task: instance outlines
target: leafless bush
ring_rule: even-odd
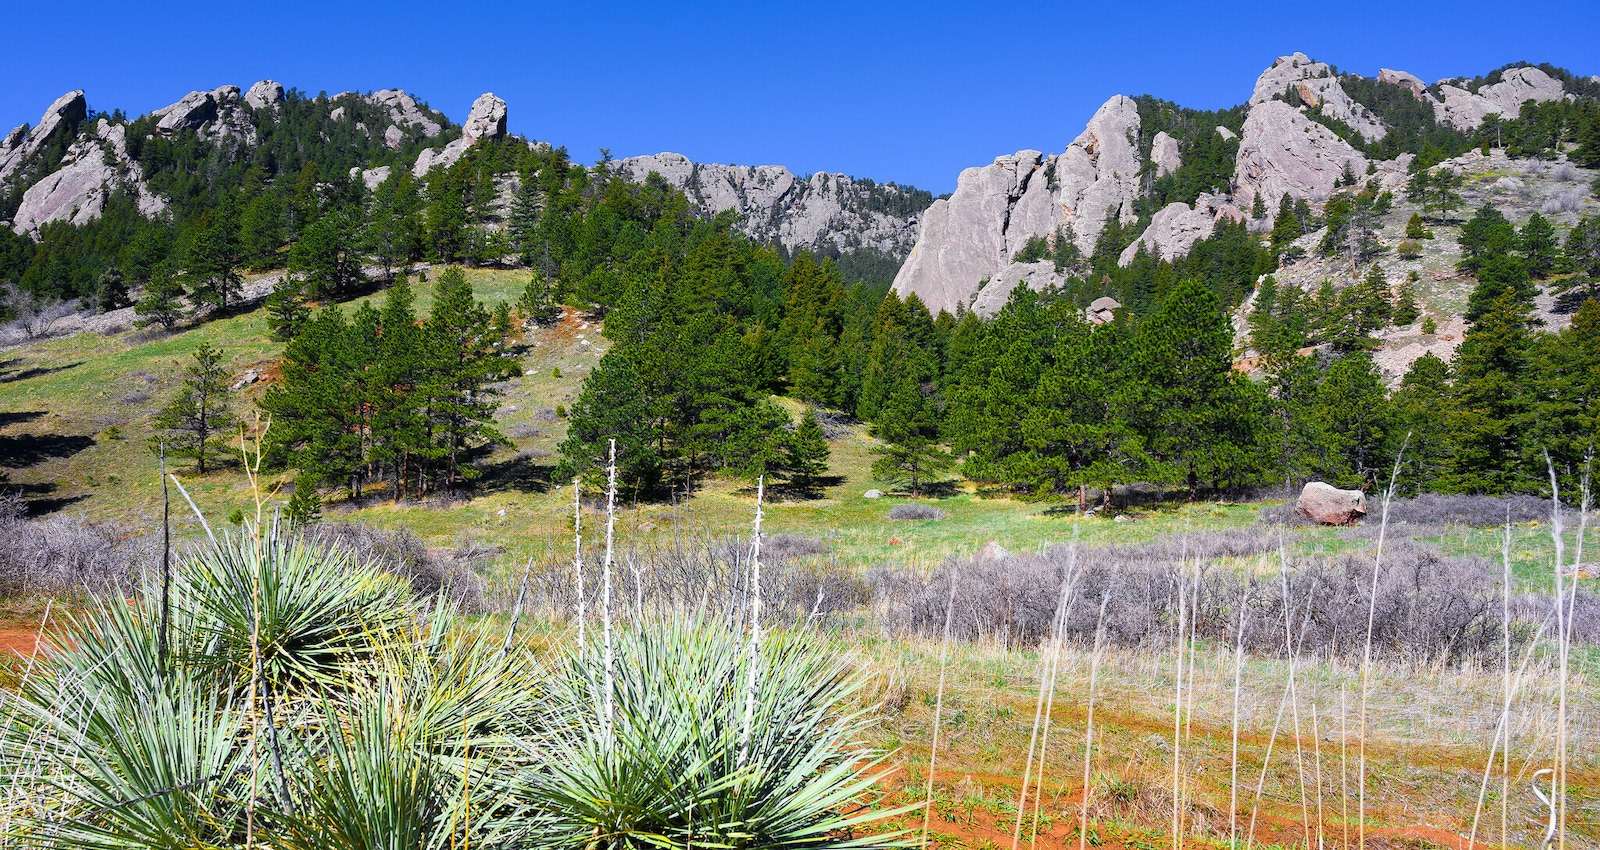
[[[352,552],[360,560],[407,581],[418,595],[429,596],[445,595],[469,611],[482,611],[486,608],[484,584],[478,572],[497,551],[465,541],[453,550],[431,551],[414,535],[407,530],[389,531],[363,523],[326,522],[314,525],[301,532],[306,539],[318,545],[329,547],[337,546]]]
[[[128,592],[136,585],[139,572],[154,561],[160,547],[153,536],[142,534],[126,526],[60,515],[28,519],[23,501],[15,495],[0,496],[0,597],[37,596],[62,596],[91,592]]]
[[[533,424],[529,423],[518,423],[509,427],[506,431],[507,436],[513,439],[522,440],[538,438],[544,436],[544,430]]]
[[[1197,636],[1231,645],[1236,638],[1243,611],[1243,643],[1253,654],[1285,655],[1284,632],[1286,620],[1302,655],[1351,658],[1364,651],[1373,574],[1371,554],[1290,559],[1287,572],[1277,570],[1278,540],[1260,527],[1230,532],[1171,536],[1142,546],[1080,547],[1066,615],[1066,638],[1086,644],[1093,641],[1102,599],[1106,601],[1105,634],[1111,644],[1127,647],[1169,646],[1176,640],[1178,599],[1182,594]],[[988,639],[1010,644],[1033,645],[1046,638],[1070,571],[1069,549],[1059,546],[1043,554],[989,562],[949,562],[924,577],[904,568],[880,569],[871,575],[875,612],[889,633],[933,636],[942,628],[951,580],[958,582],[951,629],[966,639]],[[1447,557],[1434,547],[1403,538],[1389,541],[1378,578],[1377,602],[1373,609],[1373,653],[1398,660],[1455,662],[1494,654],[1502,638],[1497,567],[1482,559]],[[1218,559],[1269,558],[1269,570],[1241,569]]]
[[[1570,162],[1562,162],[1554,166],[1550,174],[1551,179],[1560,182],[1571,182],[1578,181],[1581,177],[1579,170]]]
[[[947,517],[948,513],[942,509],[933,506],[916,503],[904,503],[895,506],[888,512],[888,518],[892,521],[939,520]]]
[[[816,408],[814,414],[827,439],[837,439],[848,433],[849,428],[856,421],[844,413],[836,410]]]
[[[735,627],[744,623],[750,615],[750,573],[752,549],[747,537],[694,536],[651,548],[625,549],[617,553],[613,577],[613,607],[627,617],[662,615],[677,612],[714,612]],[[858,611],[872,599],[869,589],[854,571],[817,555],[825,549],[818,539],[794,535],[776,535],[763,541],[761,556],[761,587],[764,622],[802,619]],[[576,581],[570,551],[552,553],[532,570],[529,604],[567,617],[576,610]],[[591,614],[598,609],[601,551],[586,549],[584,557],[586,603]]]
[[[39,296],[22,288],[13,282],[0,283],[0,300],[10,307],[15,318],[6,328],[10,337],[20,336],[27,339],[35,339],[48,336],[57,323],[78,311],[70,304],[50,296]]]
[[[554,408],[550,407],[539,407],[533,413],[533,418],[535,422],[547,424],[556,422],[559,418]]]
[[[1584,200],[1589,193],[1588,187],[1580,185],[1557,193],[1545,201],[1541,208],[1542,212],[1546,214],[1575,213],[1580,211]]]
[[[1546,500],[1531,496],[1517,496],[1501,498],[1487,496],[1423,494],[1414,497],[1394,500],[1390,505],[1390,523],[1407,523],[1419,525],[1444,525],[1448,524],[1490,527],[1504,525],[1508,520],[1517,523],[1547,519],[1550,513],[1550,503]],[[1376,517],[1378,512],[1374,509],[1371,516]]]
[[[149,401],[151,397],[149,393],[137,390],[125,394],[116,399],[119,404],[126,405],[139,405]]]

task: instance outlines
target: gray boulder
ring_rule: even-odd
[[[1228,127],[1220,125],[1216,127],[1216,132],[1226,140],[1233,140],[1238,138],[1238,135]]]
[[[981,548],[974,558],[980,563],[1001,563],[1011,558],[1013,554],[996,541],[990,540]]]
[[[437,137],[442,131],[442,126],[421,109],[413,97],[401,89],[390,89],[376,92],[366,98],[368,102],[386,110],[394,124],[418,129],[427,137]]]
[[[1100,325],[1115,321],[1115,311],[1122,307],[1121,303],[1109,296],[1103,296],[1092,301],[1085,311],[1085,319],[1092,324]]]
[[[1305,486],[1296,504],[1296,513],[1320,524],[1345,526],[1354,524],[1367,514],[1365,495],[1360,490],[1342,490],[1322,482],[1312,481]]]
[[[993,277],[972,299],[971,310],[983,318],[998,314],[1018,286],[1025,286],[1036,292],[1043,292],[1066,283],[1064,277],[1057,272],[1052,262],[1040,261],[1029,263],[1011,263]]]
[[[396,125],[391,125],[384,131],[384,139],[386,146],[394,150],[398,150],[403,146],[405,139],[405,133]]]
[[[244,102],[249,106],[255,109],[277,108],[286,100],[285,88],[279,83],[272,80],[262,80],[253,84],[244,94]]]

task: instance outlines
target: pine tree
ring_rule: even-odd
[[[1441,477],[1450,466],[1452,441],[1447,419],[1443,412],[1449,410],[1451,394],[1449,365],[1430,352],[1414,361],[1391,399],[1393,433],[1404,446],[1402,472],[1397,481],[1408,492],[1431,491],[1439,489]]]
[[[158,269],[144,288],[141,299],[134,305],[135,314],[140,317],[137,323],[142,326],[157,324],[169,331],[175,329],[185,317],[185,311],[181,300],[186,294],[181,282],[166,269]]]
[[[550,287],[542,276],[535,273],[525,287],[517,303],[517,311],[524,324],[540,327],[554,323],[558,318],[560,310],[551,297]]]
[[[1391,446],[1391,422],[1383,379],[1369,355],[1359,352],[1342,358],[1331,366],[1317,391],[1316,412],[1334,455],[1338,457],[1348,481],[1365,489],[1376,485],[1384,468],[1393,460],[1391,456],[1398,445]]]
[[[198,236],[186,254],[186,276],[191,283],[190,292],[195,306],[207,305],[219,311],[225,310],[237,299],[242,282],[238,269],[242,261],[236,204],[229,194],[218,207],[202,215]]]
[[[822,477],[827,474],[830,451],[825,434],[814,409],[808,408],[802,418],[790,443],[785,466],[790,485],[798,492],[804,494],[815,494],[820,488]]]
[[[174,398],[154,419],[153,426],[163,433],[168,453],[178,457],[195,459],[199,475],[206,473],[207,461],[216,453],[218,446],[236,428],[238,421],[230,406],[231,393],[221,352],[202,342],[195,351],[183,384]]]
[[[294,488],[285,508],[284,517],[290,529],[303,528],[319,522],[321,518],[321,501],[317,488],[318,482],[313,475],[299,475],[294,482]]]
[[[1426,228],[1420,213],[1413,213],[1408,220],[1405,231],[1405,235],[1407,239],[1416,240],[1434,239],[1434,234]]]
[[[1394,325],[1402,327],[1409,326],[1417,321],[1420,316],[1420,309],[1417,302],[1414,287],[1409,277],[1397,287],[1392,318]]]
[[[129,306],[128,288],[121,270],[114,266],[109,266],[102,272],[97,281],[95,299],[96,308],[103,313]]]
[[[1547,277],[1555,270],[1560,257],[1560,245],[1553,226],[1546,218],[1536,211],[1530,217],[1518,235],[1517,246],[1529,276],[1537,280],[1541,280]]]
[[[540,215],[540,192],[538,182],[528,175],[521,180],[513,197],[506,228],[513,249],[524,256],[525,260],[529,258],[534,247],[534,235],[538,226]]]
[[[334,209],[321,215],[302,230],[300,240],[290,249],[289,270],[301,278],[307,299],[315,300],[344,297],[367,279],[361,263],[359,232],[359,223],[355,214],[346,209]]]
[[[582,390],[569,415],[567,435],[559,448],[561,457],[554,474],[556,481],[580,477],[590,486],[600,486],[606,465],[610,440],[616,440],[619,487],[648,495],[662,478],[663,462],[657,451],[664,435],[652,415],[643,377],[633,357],[625,349],[614,348],[603,357],[584,382]]]
[[[1445,479],[1445,486],[1454,491],[1496,495],[1523,491],[1540,480],[1524,439],[1530,435],[1531,390],[1527,379],[1534,321],[1530,308],[1509,289],[1489,303],[1461,343],[1452,369],[1455,379],[1452,402],[1447,414],[1453,441],[1451,469]]]
[[[892,485],[906,486],[913,498],[920,497],[924,486],[951,468],[953,460],[937,441],[938,426],[936,414],[929,400],[923,394],[921,386],[910,376],[906,376],[896,383],[872,430],[884,443],[872,449],[877,458],[871,466],[873,477]]]
[[[423,344],[427,359],[421,389],[433,425],[447,490],[453,492],[458,481],[474,479],[482,473],[465,461],[466,451],[485,443],[506,443],[506,439],[492,425],[497,393],[490,386],[506,376],[510,367],[495,349],[488,311],[474,298],[472,289],[460,267],[449,267],[438,276],[429,317],[423,328]]]
[[[310,310],[305,304],[303,284],[293,273],[284,273],[279,278],[265,300],[270,339],[282,342],[291,341],[310,318]]]

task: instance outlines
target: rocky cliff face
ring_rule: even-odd
[[[652,173],[659,175],[667,184],[684,192],[705,216],[731,211],[739,215],[739,229],[755,240],[780,244],[788,250],[809,249],[829,254],[868,248],[899,259],[907,255],[916,239],[920,202],[916,192],[896,186],[857,180],[843,174],[818,173],[804,179],[781,166],[744,166],[695,163],[675,152],[621,159],[612,164],[619,177],[641,183]]]
[[[1127,225],[1136,221],[1134,206],[1153,179],[1183,167],[1181,144],[1165,131],[1153,135],[1147,156],[1139,149],[1140,119],[1135,100],[1117,95],[1099,108],[1081,135],[1057,155],[1025,150],[961,172],[956,193],[927,210],[918,239],[893,286],[900,295],[915,293],[933,310],[952,310],[959,304],[996,310],[1008,293],[995,292],[997,283],[1050,286],[1050,276],[1012,261],[1031,238],[1070,232],[1080,250],[1091,251],[1109,212]],[[1168,259],[1186,253],[1223,219],[1242,220],[1258,196],[1271,211],[1283,195],[1319,204],[1327,200],[1346,169],[1363,180],[1375,175],[1385,189],[1403,185],[1411,155],[1372,163],[1356,145],[1383,141],[1391,130],[1380,117],[1349,94],[1332,68],[1299,52],[1277,58],[1256,80],[1247,104],[1231,185],[1226,192],[1200,195],[1191,203],[1173,203],[1150,213],[1143,230],[1119,257],[1127,266],[1141,247]],[[1405,88],[1431,104],[1439,121],[1460,129],[1476,128],[1488,114],[1516,117],[1524,103],[1571,97],[1557,80],[1535,67],[1504,70],[1499,80],[1470,91],[1444,81],[1432,90],[1412,73],[1381,68],[1377,80]],[[1343,140],[1328,124],[1348,126],[1357,135]],[[1234,131],[1220,126],[1215,130],[1231,141]]]

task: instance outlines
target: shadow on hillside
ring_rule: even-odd
[[[21,484],[0,484],[0,491],[20,494],[28,517],[37,518],[56,512],[87,499],[88,495],[62,496],[54,495],[58,489],[56,484],[52,482]]]
[[[1592,287],[1581,287],[1555,296],[1552,308],[1553,312],[1559,315],[1567,315],[1575,313],[1588,299],[1600,297],[1600,289]]]
[[[46,411],[40,410],[27,411],[0,412],[0,428],[5,428],[14,425],[32,421],[45,415]]]
[[[13,436],[0,435],[0,467],[24,468],[49,460],[70,457],[94,445],[94,438],[82,435],[42,434],[24,434]]]
[[[71,369],[81,365],[82,361],[73,362],[57,366],[23,369],[7,368],[19,362],[15,359],[0,362],[0,383],[9,383],[27,380]]]
[[[544,493],[550,491],[554,465],[538,464],[535,459],[520,454],[500,461],[480,463],[476,465],[483,475],[473,483],[473,490],[479,493],[490,493],[510,490],[526,494]]]

